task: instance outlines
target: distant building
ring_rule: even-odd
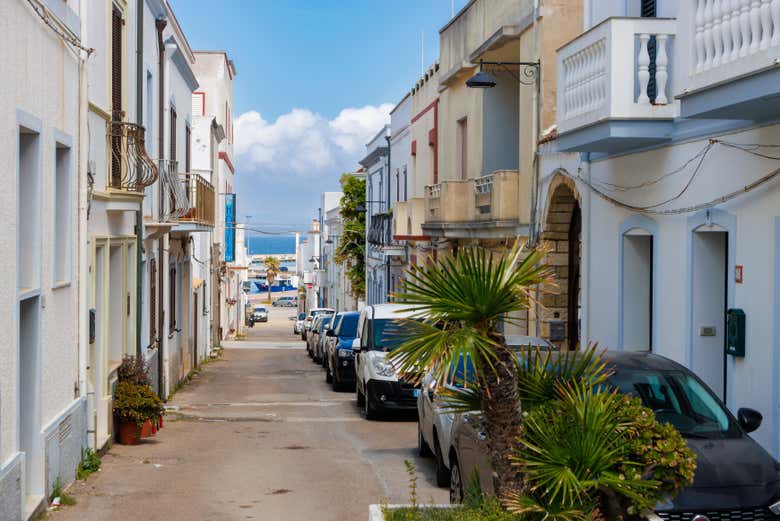
[[[385,258],[383,247],[389,236],[392,217],[390,211],[390,192],[391,186],[389,157],[390,127],[386,124],[366,146],[366,156],[359,162],[365,170],[366,183],[366,301],[368,305],[387,302],[388,297],[390,265]]]

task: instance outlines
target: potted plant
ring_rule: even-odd
[[[151,382],[149,374],[149,367],[144,358],[127,355],[126,354],[117,370],[118,382],[129,382],[138,385],[150,386]],[[159,418],[150,418],[143,423],[141,429],[141,437],[149,437],[156,434],[157,426],[159,422]]]
[[[114,397],[113,410],[117,427],[117,440],[120,444],[133,445],[140,443],[142,427],[145,422],[155,420],[160,417],[163,411],[161,400],[154,392],[149,385],[141,385],[127,381],[120,381],[117,385]]]

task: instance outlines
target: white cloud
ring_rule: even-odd
[[[377,105],[343,109],[332,121],[307,109],[295,109],[278,117],[275,122],[268,122],[256,111],[245,112],[235,120],[236,158],[241,169],[270,175],[279,174],[301,177],[317,177],[328,174],[336,174],[355,167],[355,163],[364,154],[364,146],[388,120],[392,104]]]

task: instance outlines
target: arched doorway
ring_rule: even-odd
[[[576,191],[570,179],[560,176],[554,180],[551,186],[542,240],[548,244],[551,250],[546,262],[554,269],[559,288],[557,292],[543,295],[542,302],[545,308],[542,312],[542,335],[563,349],[578,349],[580,338],[581,209]]]

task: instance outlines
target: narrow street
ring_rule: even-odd
[[[412,417],[377,422],[365,420],[355,405],[353,392],[335,393],[325,384],[323,371],[308,358],[298,337],[292,335],[291,309],[271,309],[269,322],[249,328],[246,341],[225,343],[224,359],[210,363],[168,402],[179,409],[167,415],[164,429],[138,447],[114,445],[103,458],[102,470],[84,482],[76,482],[69,491],[79,503],[47,516],[58,521],[138,520],[193,521],[220,520],[364,520],[368,514],[368,505],[385,499],[391,503],[408,501],[408,481],[403,460],[414,460],[419,472],[418,495],[423,501],[447,502],[447,491],[435,487],[432,461],[416,457],[416,423]]]

